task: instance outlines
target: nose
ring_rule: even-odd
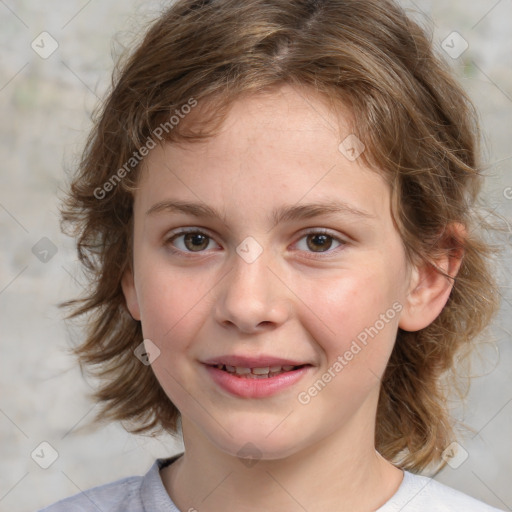
[[[291,309],[291,292],[283,281],[286,281],[273,269],[276,267],[268,256],[269,251],[265,251],[254,261],[249,263],[237,254],[233,256],[234,261],[232,269],[219,284],[214,313],[216,321],[225,328],[233,328],[245,333],[256,333],[264,330],[273,329],[284,323],[290,317]]]

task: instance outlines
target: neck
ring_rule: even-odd
[[[221,510],[235,509],[243,512],[262,511],[275,512],[285,510],[316,512],[335,509],[340,512],[366,512],[376,510],[392,497],[403,479],[403,473],[380,456],[374,449],[374,430],[370,427],[360,430],[349,426],[343,431],[337,431],[304,449],[282,459],[252,461],[251,465],[237,457],[220,450],[190,424],[183,422],[184,455],[173,464],[162,470],[162,479],[169,494],[179,509],[184,511],[217,512]]]

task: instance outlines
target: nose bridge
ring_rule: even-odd
[[[248,236],[237,248],[232,260],[232,268],[222,283],[216,305],[216,317],[218,322],[225,325],[232,324],[245,331],[251,331],[269,323],[277,325],[285,321],[289,314],[289,298],[286,292],[286,288],[270,269],[277,266],[273,264],[271,249],[265,249],[255,240]]]

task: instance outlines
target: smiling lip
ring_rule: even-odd
[[[222,356],[217,358],[213,358],[203,363],[210,377],[218,386],[232,395],[244,398],[263,398],[273,395],[298,382],[303,376],[311,371],[313,367],[311,364],[298,361],[268,356],[253,357],[235,356]],[[244,373],[239,374],[226,371],[226,366],[241,368],[259,369],[275,367],[287,367],[287,371],[281,371],[281,373],[265,376]]]
[[[214,366],[220,364],[237,367],[254,368],[258,368],[274,366],[283,366],[287,365],[292,366],[300,366],[310,364],[304,361],[292,360],[262,355],[264,356],[252,357],[229,355],[225,355],[203,361],[203,363],[209,366]]]

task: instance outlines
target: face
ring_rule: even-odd
[[[234,103],[220,133],[204,142],[167,145],[153,149],[146,159],[134,203],[134,272],[126,275],[122,284],[131,314],[142,323],[143,333],[161,352],[151,365],[163,389],[182,414],[183,432],[228,454],[236,455],[248,442],[256,446],[262,458],[275,459],[288,456],[332,436],[360,429],[372,439],[380,381],[395,341],[410,286],[410,275],[403,246],[390,214],[390,189],[380,174],[365,167],[361,158],[339,150],[340,143],[350,135],[348,112],[333,114],[319,98],[285,86],[271,94],[251,96]]]

